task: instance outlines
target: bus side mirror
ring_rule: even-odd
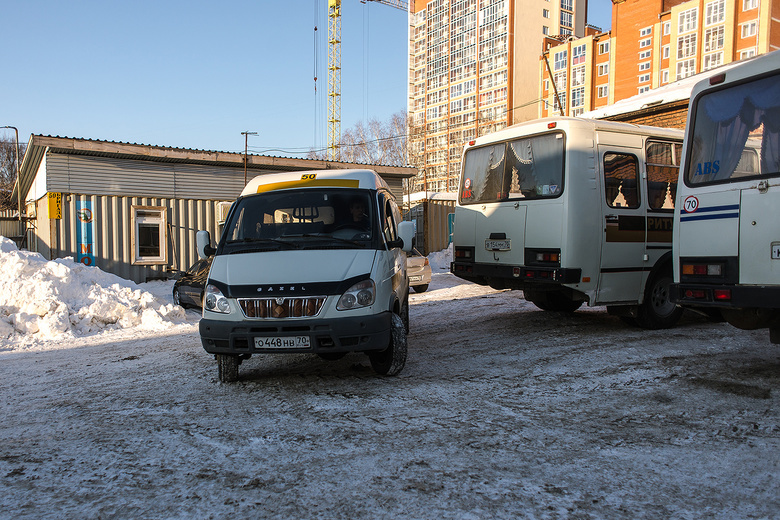
[[[414,224],[408,221],[404,221],[399,223],[398,228],[398,234],[401,239],[403,243],[401,247],[403,251],[409,252],[412,249],[414,240]]]
[[[201,259],[206,259],[211,256],[216,252],[216,248],[211,246],[210,232],[202,230],[196,233],[196,244],[198,255]]]

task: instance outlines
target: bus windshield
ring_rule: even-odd
[[[559,197],[563,189],[564,139],[563,133],[557,132],[488,145],[468,150],[465,155],[460,190],[460,204],[471,204],[509,200]]]
[[[688,144],[690,148],[685,181],[689,186],[741,180],[752,177],[762,177],[780,174],[780,77],[775,75],[755,81],[739,84],[701,95],[694,107],[693,127]]]

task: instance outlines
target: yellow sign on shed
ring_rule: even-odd
[[[62,219],[62,193],[48,193],[48,213],[49,219]]]

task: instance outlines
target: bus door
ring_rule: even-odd
[[[601,203],[603,210],[600,274],[597,302],[602,303],[636,303],[639,299],[645,262],[646,211],[641,198],[639,161],[636,149],[623,149],[613,146],[599,146],[599,153],[602,169],[604,193],[604,198]]]
[[[751,187],[741,190],[739,229],[739,284],[780,284],[780,224],[780,186],[770,186],[766,180],[751,183]]]

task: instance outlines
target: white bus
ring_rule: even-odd
[[[683,131],[578,118],[545,118],[517,125],[468,143],[464,151],[453,238],[454,250],[451,271],[461,278],[491,287],[523,290],[525,298],[543,310],[572,312],[585,303],[590,306],[606,305],[609,312],[648,329],[672,327],[683,311],[668,299],[672,280],[671,235]]]
[[[729,323],[743,329],[769,328],[771,342],[780,344],[780,50],[744,62],[697,84],[692,92],[680,179],[678,207],[675,212],[674,253],[675,281],[672,290],[673,301],[718,309]]]

